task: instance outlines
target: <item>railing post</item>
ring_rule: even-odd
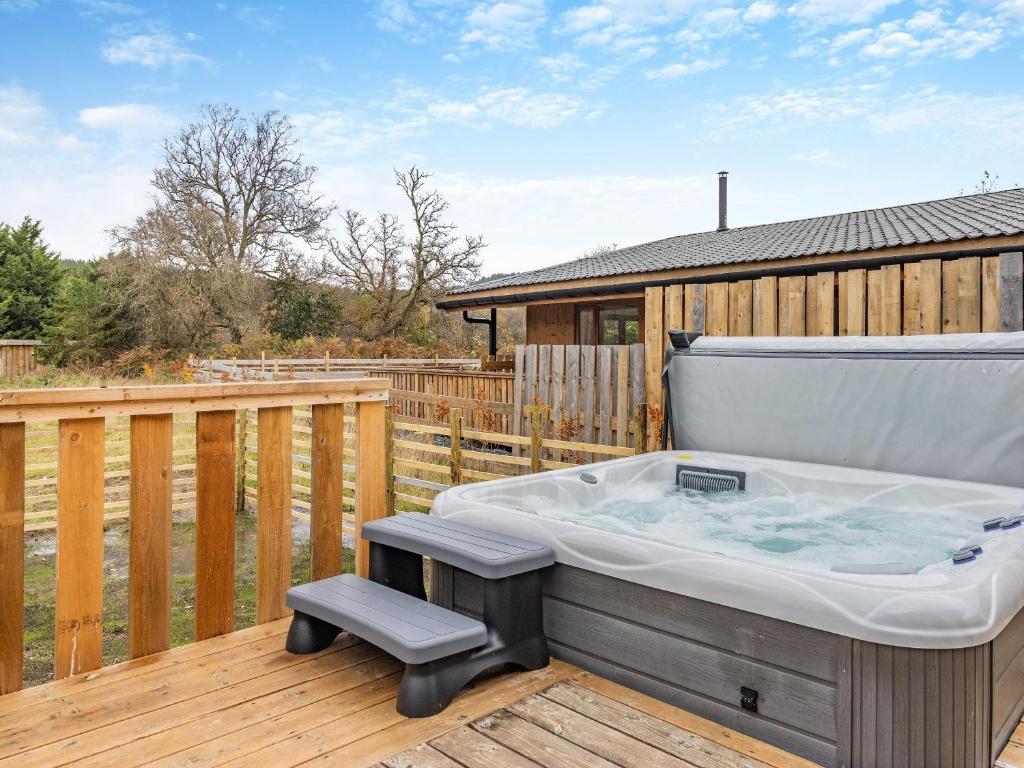
[[[385,481],[386,515],[394,515],[396,502],[395,495],[394,468],[394,452],[393,443],[394,437],[393,412],[390,402],[385,409],[385,429],[384,433],[385,447]]]
[[[173,463],[173,414],[133,415],[130,420],[129,582],[128,617],[129,658],[136,658],[169,649],[171,642],[171,542]]]
[[[635,450],[637,454],[648,452],[648,411],[646,402],[640,402],[636,408],[636,415]]]
[[[197,641],[232,632],[235,625],[235,565],[236,511],[239,497],[244,510],[244,464],[239,478],[235,442],[236,419],[234,410],[202,412],[196,414],[196,465],[195,476],[196,498],[195,632]],[[246,417],[243,409],[239,423],[239,441],[244,455]],[[238,485],[232,492],[232,485],[236,481]]]
[[[543,422],[542,415],[535,409],[531,409],[530,414],[531,441],[530,466],[530,472],[535,473],[540,472],[541,468],[542,450],[542,432]]]
[[[257,477],[257,555],[256,624],[265,623],[286,616],[285,594],[291,585],[291,547],[292,418],[292,408],[288,406],[258,408]]]
[[[330,374],[330,351],[326,351],[324,357],[324,370],[326,374]]]
[[[105,421],[103,417],[60,419],[58,425],[58,503],[56,569],[56,633],[54,678],[59,679],[96,669],[102,665],[104,456]]]
[[[312,407],[310,541],[310,578],[315,581],[337,575],[342,572],[342,533],[344,454],[344,404],[326,404]]]
[[[24,560],[25,540],[24,536],[25,462],[25,423],[0,424],[0,696],[21,689],[23,681],[24,637]]]
[[[245,490],[247,454],[248,410],[243,408],[237,411],[236,451],[235,460],[235,513],[239,514],[245,511]]]
[[[386,401],[365,401],[356,403],[356,429],[355,494],[356,574],[366,578],[369,574],[369,543],[363,540],[361,533],[363,524],[386,516],[385,447],[384,437]]]
[[[450,438],[450,453],[451,485],[456,486],[462,484],[461,464],[462,460],[461,441],[461,435],[462,417],[461,410],[457,409],[452,409],[449,414]]]

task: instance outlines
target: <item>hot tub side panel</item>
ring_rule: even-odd
[[[992,710],[992,755],[998,756],[1024,714],[1024,611],[1020,611],[1002,631],[991,644]]]
[[[954,650],[917,650],[864,642],[652,588],[558,563],[545,575],[545,627],[553,656],[824,765],[846,768],[958,766],[988,768],[1007,739],[1024,705],[1024,618],[1020,615],[993,644]],[[468,615],[480,616],[483,582],[470,574],[435,563],[432,579],[433,600]],[[758,691],[757,713],[741,707],[741,686]]]

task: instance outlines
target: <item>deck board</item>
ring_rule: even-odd
[[[0,697],[0,766],[190,766],[344,766],[350,768],[619,768],[657,766],[668,768],[810,768],[811,763],[556,660],[542,671],[496,674],[479,680],[436,717],[410,720],[397,714],[394,703],[403,665],[382,651],[346,634],[319,655],[295,656],[282,650],[288,621],[282,620]]]
[[[995,764],[998,768],[1024,768],[1024,721],[1022,721],[1010,736],[1010,740],[998,758]]]

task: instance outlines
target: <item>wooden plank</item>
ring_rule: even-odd
[[[871,336],[882,335],[882,319],[883,305],[881,272],[877,269],[867,271],[867,334]]]
[[[847,335],[862,336],[867,333],[866,314],[866,271],[862,269],[856,269],[846,272],[845,284],[846,292],[846,323]]]
[[[653,408],[661,411],[661,372],[663,360],[665,332],[663,326],[663,289],[659,287],[645,288],[645,400],[649,409]],[[649,436],[649,448],[655,448]],[[648,430],[652,433],[657,430]]]
[[[819,272],[813,278],[814,303],[816,307],[815,319],[813,326],[808,328],[810,335],[827,336],[836,335],[835,324],[835,272]]]
[[[981,287],[981,331],[986,332],[998,332],[1000,328],[1000,289],[999,285],[1000,265],[1000,256],[988,256],[981,259],[982,282]]]
[[[257,472],[257,484],[256,623],[263,623],[286,616],[285,595],[291,584],[291,488],[292,466],[292,408],[284,406],[258,409]],[[383,486],[380,490],[380,503],[383,504],[384,492]],[[374,404],[383,410],[384,404]],[[384,429],[381,422],[379,433]]]
[[[551,384],[551,355],[552,345],[546,344],[538,345],[538,375],[537,380],[536,403],[547,406],[551,406],[551,398],[550,394]]]
[[[128,634],[129,658],[137,658],[168,649],[171,643],[171,547],[173,452],[173,416],[169,414],[131,416],[131,423]]]
[[[331,577],[342,573],[342,513],[344,489],[344,405],[313,405],[312,412],[312,463],[310,523],[310,579],[314,581]]]
[[[24,612],[25,490],[24,484],[25,448],[25,423],[0,424],[0,696],[22,689],[24,649]]]
[[[466,768],[538,768],[537,764],[499,743],[493,741],[477,730],[465,726],[449,732],[431,741],[431,746]]]
[[[802,336],[806,335],[806,276],[800,275],[795,275],[779,279],[780,302],[779,309],[779,335]]]
[[[611,443],[611,411],[613,402],[612,395],[612,347],[608,345],[602,345],[597,348],[597,374],[596,383],[597,387],[598,435],[597,443],[606,445]]]
[[[700,759],[702,768],[764,768],[764,764],[705,737],[680,728],[634,708],[575,685],[563,683],[543,691],[540,695],[578,713],[651,746],[684,760]]]
[[[729,285],[729,336],[750,336],[753,332],[753,309],[752,282],[748,280],[742,280]]]
[[[503,709],[473,723],[472,727],[492,740],[541,765],[559,768],[617,768],[614,764],[571,742],[566,740]]]
[[[957,284],[958,302],[958,326],[960,332],[979,332],[981,328],[981,298],[980,294],[981,266],[979,257],[966,257],[958,260],[958,279]]]
[[[684,322],[685,330],[695,332],[703,333],[705,328],[706,304],[706,286],[702,284],[685,284],[684,289]]]
[[[920,332],[924,334],[938,334],[942,332],[942,261],[932,259],[920,262]]]
[[[103,515],[104,493],[103,467],[104,447],[104,418],[62,419],[58,426],[58,506],[56,572],[56,637],[54,678],[58,679],[97,669],[102,663],[103,563]]]
[[[598,755],[623,768],[693,768],[690,764],[602,723],[594,721],[560,704],[539,695],[535,695],[511,705],[507,708],[520,717]]]
[[[1017,331],[1024,330],[1024,252],[1000,253],[999,279],[1000,331]]]
[[[580,345],[570,345],[565,347],[565,356],[566,360],[565,369],[565,409],[568,416],[577,427],[580,423]]]
[[[664,326],[666,333],[671,330],[685,330],[684,325],[684,293],[682,284],[668,285],[664,290]]]
[[[881,295],[881,322],[880,331],[881,335],[902,335],[902,314],[901,297],[902,281],[900,264],[883,266],[879,271],[879,275]]]
[[[753,334],[757,336],[778,336],[778,278],[772,275],[759,278],[753,283],[752,296]]]
[[[941,269],[942,273],[942,333],[959,333],[959,261],[942,261]]]
[[[921,266],[919,262],[903,264],[903,334],[908,335],[918,335],[922,333],[921,282]]]
[[[629,444],[629,424],[631,413],[629,402],[629,365],[630,347],[626,345],[618,345],[614,348],[616,357],[614,386],[615,396],[615,443],[620,446],[625,446]]]
[[[237,481],[233,466],[235,447],[235,413],[231,411],[214,411],[196,414],[196,552],[195,591],[196,639],[201,640],[232,632],[234,628],[235,576],[235,509],[233,484]]]
[[[515,348],[515,363],[513,388],[513,424],[510,432],[514,435],[524,435],[523,418],[523,412],[526,372],[525,374],[526,346],[517,344]],[[513,448],[514,455],[519,455],[519,446]]]
[[[361,403],[356,406],[356,428],[357,438],[355,467],[356,485],[355,507],[356,511],[355,533],[356,537],[356,573],[365,578],[369,576],[369,543],[361,537],[362,524],[384,517],[388,514],[384,503],[385,486],[384,469],[385,462],[383,433],[385,422],[384,413],[385,403]]]
[[[837,289],[838,297],[837,326],[836,330],[838,335],[843,336],[849,335],[847,326],[848,316],[848,311],[847,307],[848,299],[848,294],[846,286],[847,272],[839,272],[837,275]]]
[[[461,768],[460,764],[452,760],[432,747],[425,744],[386,759],[373,768],[380,766],[384,768]]]
[[[729,285],[725,283],[711,283],[706,288],[706,298],[705,333],[709,335],[722,336],[727,336],[729,332]]]

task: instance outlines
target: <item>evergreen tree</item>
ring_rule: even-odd
[[[95,263],[89,263],[65,277],[55,300],[52,313],[53,322],[44,329],[42,355],[50,362],[58,364],[77,363],[94,364],[114,357],[117,353],[130,348],[139,341],[136,327],[123,305],[123,299]]]
[[[41,223],[26,217],[18,227],[0,223],[0,338],[25,339],[39,338],[47,322],[61,282],[62,268],[59,259],[43,241]]]
[[[336,334],[341,312],[340,304],[332,290],[304,279],[297,271],[290,270],[273,283],[270,302],[267,311],[268,330],[288,340],[294,340],[310,336],[321,338],[328,337]]]

